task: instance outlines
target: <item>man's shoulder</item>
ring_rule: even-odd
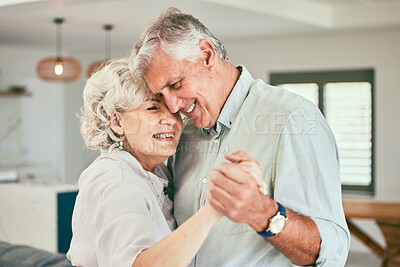
[[[249,94],[250,97],[249,100],[260,103],[259,106],[265,109],[269,109],[278,112],[284,112],[290,114],[294,113],[301,110],[315,110],[316,106],[312,103],[303,97],[297,94],[288,91],[279,87],[273,86],[266,83],[260,79],[256,79],[251,86]]]

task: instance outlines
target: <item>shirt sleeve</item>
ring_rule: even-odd
[[[151,212],[151,203],[142,190],[136,186],[132,184],[122,182],[109,186],[102,195],[97,207],[95,229],[96,234],[95,243],[95,250],[99,266],[131,266],[141,251],[156,243],[161,238],[156,236],[157,230]]]
[[[320,252],[316,262],[316,266],[344,266],[347,258],[350,242],[350,234],[345,219],[342,204],[338,153],[334,137],[326,121],[318,110],[303,110],[294,113],[286,122],[277,145],[277,150],[275,166],[275,173],[273,183],[273,195],[275,200],[294,211],[311,218],[317,225],[321,239]]]

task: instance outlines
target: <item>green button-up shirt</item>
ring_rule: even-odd
[[[170,163],[174,174],[174,188],[175,216],[179,226],[206,203],[207,185],[210,171],[224,161],[224,153],[231,153],[241,150],[247,153],[264,167],[264,178],[268,195],[288,208],[314,220],[320,232],[322,243],[316,266],[344,266],[349,248],[350,235],[346,224],[342,207],[338,152],[333,135],[323,116],[316,106],[299,96],[267,84],[261,80],[255,80],[244,67],[240,65],[241,75],[225,104],[214,127],[209,129],[197,129],[191,121],[187,121],[176,154]],[[291,262],[273,246],[246,224],[235,223],[224,217],[214,227],[192,263],[196,266],[292,266]]]

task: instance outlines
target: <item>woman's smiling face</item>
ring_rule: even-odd
[[[135,156],[145,169],[152,170],[170,156],[175,153],[182,131],[183,125],[181,117],[179,113],[172,114],[164,102],[159,96],[152,99],[148,99],[138,108],[134,110],[122,113],[120,119],[120,124],[123,129],[125,138],[124,146],[129,152]]]

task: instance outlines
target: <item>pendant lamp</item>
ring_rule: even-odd
[[[63,57],[61,51],[62,53],[61,44],[61,25],[65,20],[62,18],[55,18],[53,22],[57,25],[57,56],[43,58],[37,65],[37,75],[43,80],[52,82],[57,81],[64,82],[68,82],[76,80],[81,76],[82,68],[80,62],[76,59],[72,57]]]
[[[92,76],[95,72],[99,71],[101,68],[105,66],[107,62],[111,59],[111,30],[113,29],[113,25],[112,25],[107,24],[102,27],[105,31],[105,60],[102,60],[96,61],[90,64],[87,71],[87,76],[88,78]]]

